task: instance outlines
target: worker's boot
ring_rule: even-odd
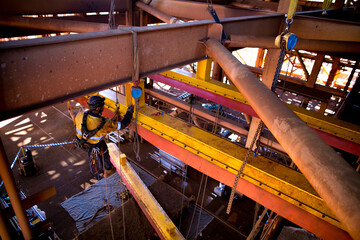
[[[115,173],[116,169],[114,168],[110,169],[112,170],[108,170],[104,169],[104,176],[105,178],[109,177],[113,174]]]

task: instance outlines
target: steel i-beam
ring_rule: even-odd
[[[338,41],[333,41],[310,39],[305,39],[299,38],[293,50],[302,50],[318,52],[329,52],[352,53],[360,53],[360,42]],[[269,49],[274,48],[279,48],[275,46],[275,37],[259,37],[239,35],[231,35],[229,40],[225,42],[227,47],[232,48],[254,47],[257,48],[265,48]]]
[[[334,213],[348,230],[351,236],[355,239],[360,239],[360,176],[330,147],[285,105],[262,83],[223,46],[217,40],[209,39],[204,42],[210,56],[217,62],[218,62],[238,89],[245,97],[272,133],[299,168],[308,180]]]

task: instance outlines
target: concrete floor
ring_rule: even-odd
[[[47,219],[51,222],[58,236],[62,239],[71,239],[78,235],[74,221],[60,205],[61,202],[85,189],[97,181],[89,172],[88,159],[87,153],[79,149],[69,151],[71,145],[65,145],[41,148],[32,148],[32,152],[39,169],[37,175],[26,177],[18,174],[18,163],[14,164],[13,172],[17,185],[27,196],[54,185],[58,194],[37,205],[41,210],[45,211]],[[11,164],[19,150],[20,146],[40,144],[58,143],[70,141],[74,138],[75,132],[72,120],[68,113],[67,104],[63,103],[0,122],[0,130],[1,136],[10,164]],[[226,235],[231,236],[238,236],[237,239],[245,239],[247,234],[251,231],[252,221],[254,214],[254,202],[245,197],[235,202],[230,216],[225,214],[227,198],[217,198],[212,195],[212,189],[218,184],[215,180],[208,178],[205,200],[203,206],[216,217],[210,228],[203,233],[202,239],[227,239]],[[152,153],[158,149],[145,142],[141,146],[142,166],[154,175],[159,176],[163,174],[163,170],[158,163],[151,159],[148,153]],[[198,195],[201,173],[189,168],[188,174],[191,191],[186,193],[188,197]],[[127,141],[120,145],[120,149],[131,159],[135,159],[132,142]],[[179,188],[179,177],[173,176],[164,180],[175,188]],[[227,226],[223,225],[221,221],[227,221]],[[239,231],[243,233],[239,235]]]
[[[77,232],[73,220],[68,214],[60,205],[64,200],[85,189],[97,181],[89,174],[89,169],[87,161],[87,154],[80,150],[75,150],[69,151],[71,145],[64,145],[41,148],[31,148],[33,156],[39,168],[37,175],[27,177],[22,176],[18,173],[19,163],[14,164],[13,172],[18,188],[28,196],[51,186],[55,186],[57,194],[38,205],[41,210],[45,211],[47,219],[51,222],[54,227],[56,232],[61,239],[70,239],[74,237]],[[7,120],[0,123],[0,130],[1,136],[10,164],[14,159],[20,147],[20,146],[67,142],[72,140],[75,135],[73,123],[67,112],[67,108],[66,104],[59,104],[54,106]]]

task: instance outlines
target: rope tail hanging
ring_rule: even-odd
[[[260,134],[261,130],[263,126],[263,122],[261,121],[259,124],[254,137],[251,143],[244,160],[235,178],[234,185],[233,185],[229,200],[227,208],[226,213],[229,214],[231,209],[235,193],[238,183],[239,179],[242,174],[245,167],[249,159],[250,153],[251,153],[255,143],[257,139]]]

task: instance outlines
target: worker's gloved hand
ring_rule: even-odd
[[[130,124],[134,110],[134,106],[132,105],[130,105],[127,110],[126,114],[124,116],[123,120],[121,122],[121,129],[125,128]]]
[[[132,105],[130,105],[127,110],[127,114],[128,113],[132,115],[134,111],[134,106]]]

